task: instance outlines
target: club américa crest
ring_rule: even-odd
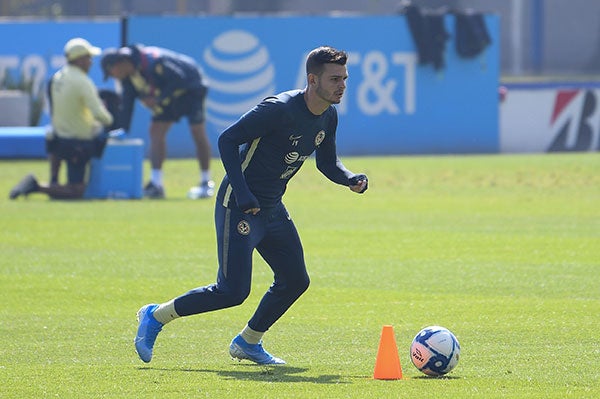
[[[241,220],[238,224],[237,227],[237,231],[242,235],[249,235],[250,231],[250,227],[249,223],[245,220]]]
[[[322,130],[318,132],[315,138],[315,146],[318,147],[323,141],[325,137],[325,132],[326,131]]]

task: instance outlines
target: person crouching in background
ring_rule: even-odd
[[[85,180],[87,166],[91,158],[98,153],[99,137],[102,132],[102,126],[109,126],[113,124],[113,117],[104,105],[93,82],[88,75],[92,62],[92,57],[101,54],[101,49],[90,44],[86,39],[75,38],[68,41],[63,49],[68,63],[54,74],[49,83],[49,94],[53,136],[49,143],[51,148],[48,148],[51,170],[55,169],[62,160],[66,161],[68,179],[66,184],[60,184],[56,181],[48,185],[40,184],[33,174],[26,175],[10,192],[9,198],[14,199],[37,192],[43,193],[54,199],[77,199],[83,197],[87,184]]]

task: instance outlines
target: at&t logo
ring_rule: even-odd
[[[248,32],[240,30],[229,30],[217,36],[205,50],[203,54],[203,63],[210,90],[206,101],[207,121],[215,125],[218,131],[221,131],[233,123],[242,115],[266,97],[275,93],[275,70],[267,49],[256,36]]]

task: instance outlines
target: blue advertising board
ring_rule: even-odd
[[[304,58],[312,48],[327,44],[349,52],[347,92],[339,105],[338,150],[344,155],[429,154],[456,153],[498,153],[499,16],[487,15],[485,19],[492,43],[477,58],[461,59],[455,51],[453,15],[446,16],[444,22],[450,37],[444,52],[445,66],[437,71],[430,65],[420,65],[406,18],[400,15],[383,16],[327,17],[248,17],[238,16],[216,17],[167,17],[133,16],[128,19],[128,42],[165,47],[191,56],[197,60],[210,86],[207,102],[207,128],[214,155],[218,155],[216,141],[222,130],[267,95],[305,86]],[[83,37],[102,48],[119,46],[122,34],[120,22],[109,20],[0,22],[0,36],[20,38],[0,42],[0,75],[33,80],[33,94],[38,96],[48,78],[64,64],[63,45],[72,37]],[[187,157],[195,156],[186,120],[174,125],[168,137],[168,156]],[[150,112],[137,103],[130,135],[147,140]],[[99,87],[117,88],[114,81],[103,82],[97,59],[89,73]],[[37,124],[42,126],[50,122],[46,105]]]
[[[446,45],[444,69],[436,70],[430,65],[419,65],[414,43],[404,16],[338,17],[131,17],[129,21],[128,42],[164,47],[190,55],[198,61],[210,86],[207,102],[207,127],[214,151],[216,140],[222,130],[267,95],[305,86],[304,58],[312,48],[322,45],[330,45],[349,52],[348,73],[348,86],[344,99],[339,106],[338,149],[341,154],[489,153],[498,152],[499,17],[491,15],[485,18],[492,40],[491,45],[475,59],[460,59],[455,50],[452,35]],[[173,155],[194,156],[186,120],[174,126],[169,136],[169,153]],[[132,127],[133,134],[145,137],[150,117],[149,112],[138,105]],[[447,32],[454,32],[453,15],[445,18]]]

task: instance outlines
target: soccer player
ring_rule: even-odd
[[[192,58],[163,48],[133,45],[125,47],[105,50],[101,63],[106,79],[110,76],[120,81],[123,87],[123,106],[120,120],[124,129],[129,132],[135,98],[139,98],[142,103],[152,111],[152,118],[150,126],[150,158],[152,169],[150,182],[144,187],[144,195],[149,198],[165,198],[162,167],[166,157],[166,136],[172,124],[185,115],[188,120],[191,134],[195,144],[197,157],[200,168],[200,185],[191,188],[188,194],[189,198],[208,198],[214,195],[214,183],[211,179],[210,166],[211,147],[206,134],[204,106],[207,90],[198,66]]]
[[[310,52],[306,61],[307,83],[306,89],[288,91],[265,99],[223,132],[219,139],[219,149],[226,174],[218,191],[215,212],[219,267],[216,283],[194,289],[165,303],[144,305],[137,313],[139,324],[134,346],[143,362],[150,362],[156,337],[165,324],[177,318],[240,305],[250,294],[253,250],[257,250],[274,272],[274,282],[262,298],[254,314],[240,333],[231,342],[229,352],[233,358],[249,360],[259,364],[284,364],[283,360],[266,352],[262,345],[263,334],[278,320],[309,286],[309,278],[305,265],[302,245],[297,231],[282,201],[288,182],[298,171],[308,157],[315,151],[317,168],[329,179],[357,193],[366,192],[369,179],[363,174],[355,174],[346,169],[336,155],[337,110],[333,105],[340,102],[346,88],[347,70],[346,66],[347,54],[331,47],[319,47]]]
[[[92,156],[97,156],[101,142],[102,126],[110,126],[113,122],[113,117],[103,103],[93,82],[88,75],[92,62],[92,56],[100,55],[101,49],[93,46],[87,40],[80,38],[75,38],[68,41],[63,49],[68,63],[51,77],[49,91],[53,132],[49,152],[49,158],[52,177],[58,179],[58,166],[63,159],[67,162],[68,184],[58,184],[57,180],[48,185],[39,184],[35,176],[31,174],[22,179],[10,192],[9,197],[15,199],[22,195],[26,196],[33,192],[42,192],[54,199],[77,199],[83,197],[86,186],[85,178],[86,168]]]

